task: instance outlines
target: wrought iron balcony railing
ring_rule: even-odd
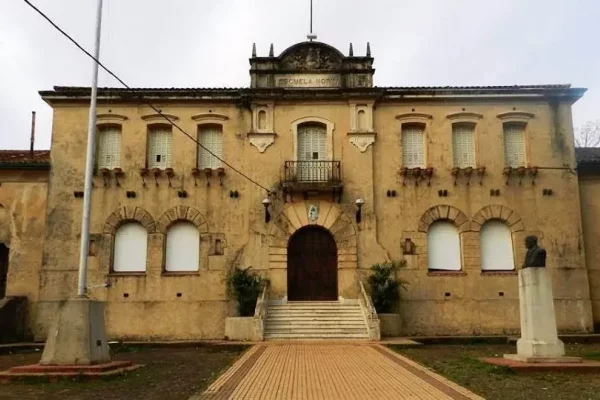
[[[284,186],[301,186],[308,187],[312,186],[329,187],[337,187],[342,185],[341,161],[286,161],[284,167]]]

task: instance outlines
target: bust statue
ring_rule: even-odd
[[[535,236],[527,236],[525,239],[525,245],[528,250],[526,254],[525,261],[522,268],[539,267],[546,267],[546,250],[538,246],[537,242],[538,238]]]

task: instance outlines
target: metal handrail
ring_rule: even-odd
[[[306,183],[310,182],[319,183],[331,183],[336,184],[341,183],[341,161],[285,161],[284,166],[284,182],[295,182]]]

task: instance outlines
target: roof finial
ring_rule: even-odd
[[[269,57],[274,57],[274,47],[272,42],[270,45],[269,53]]]
[[[256,45],[257,44],[253,43],[252,48],[252,57],[256,57]]]
[[[350,43],[349,48],[349,55],[351,58],[354,54],[353,53],[353,47],[352,43]]]
[[[317,38],[317,34],[313,34],[313,2],[314,1],[310,0],[310,32],[307,36],[308,41],[312,41]]]
[[[368,41],[367,43],[366,56],[369,57],[371,57],[371,51],[370,44]]]

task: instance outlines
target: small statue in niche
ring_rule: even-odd
[[[546,267],[546,250],[537,245],[538,240],[537,236],[532,236],[525,237],[525,245],[528,250],[526,254],[525,261],[522,268],[539,267]]]
[[[403,254],[406,255],[412,255],[416,254],[416,246],[412,241],[410,238],[406,238],[404,243],[403,244],[402,249],[403,247]]]

